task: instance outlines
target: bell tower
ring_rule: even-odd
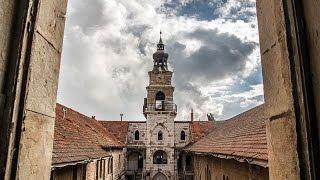
[[[172,76],[173,72],[168,70],[167,59],[168,61],[168,54],[164,50],[164,46],[161,35],[162,34],[160,31],[160,39],[157,45],[157,51],[153,55],[153,61],[154,63],[152,71],[148,71],[149,77],[149,84],[146,88],[147,92],[147,96],[144,100],[143,113],[147,119],[147,114],[152,113],[168,113],[176,116],[177,111],[177,107],[173,102],[173,96],[174,88],[171,83],[172,83]]]
[[[146,119],[146,162],[145,160],[146,173],[150,175],[150,179],[160,174],[164,175],[169,180],[174,179],[175,175],[175,164],[176,164],[174,151],[175,129],[174,120],[177,113],[177,108],[173,101],[173,96],[174,88],[172,85],[172,78],[173,72],[168,69],[168,52],[166,54],[160,31],[160,39],[157,45],[157,49],[153,56],[153,66],[152,70],[148,72],[149,78],[149,84],[146,88],[148,97],[144,98],[143,113]]]

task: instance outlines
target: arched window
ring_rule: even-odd
[[[163,135],[162,131],[159,131],[158,134],[158,140],[163,140]]]
[[[167,164],[167,156],[166,152],[162,150],[159,150],[155,152],[153,156],[153,164]]]
[[[134,135],[134,139],[137,140],[139,140],[140,137],[139,132],[140,131],[136,130]]]
[[[180,140],[185,140],[186,136],[185,138],[186,134],[185,136],[185,131],[181,131],[180,136]]]
[[[157,92],[156,96],[156,100],[165,100],[165,95],[162,91],[158,91],[160,92]]]
[[[158,91],[155,98],[156,102],[156,110],[163,110],[164,106],[165,94],[163,92],[159,91],[159,93]]]

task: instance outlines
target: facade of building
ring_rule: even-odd
[[[260,106],[252,110],[225,121],[216,121],[213,119],[206,121],[193,121],[193,112],[191,111],[191,117],[189,121],[175,121],[177,110],[174,100],[173,94],[174,88],[171,81],[173,72],[169,71],[167,66],[168,54],[164,52],[164,45],[160,36],[160,40],[157,46],[157,50],[153,55],[153,59],[154,65],[152,70],[148,72],[149,76],[149,84],[146,88],[147,92],[147,96],[144,100],[143,113],[146,119],[145,121],[99,121],[102,125],[125,145],[126,179],[146,179],[150,180],[175,179],[190,179],[203,180],[220,179],[224,180],[231,179],[268,179],[267,156],[267,149],[264,120],[261,118],[263,106]],[[214,146],[214,142],[221,142],[218,146]],[[236,154],[237,150],[242,153]],[[216,138],[211,139],[212,136]]]
[[[125,166],[125,158],[123,150],[124,144],[119,141],[101,125],[98,121],[93,118],[90,118],[71,109],[57,103],[56,110],[56,114],[52,161],[51,178],[53,180],[103,180],[124,179],[125,171],[124,164]]]
[[[169,70],[167,62],[168,58],[168,54],[164,50],[164,45],[160,36],[159,42],[157,45],[157,50],[153,55],[153,60],[154,64],[153,68],[149,73],[149,84],[146,88],[147,92],[147,96],[144,100],[143,113],[146,119],[145,121],[137,122],[127,122],[127,125],[118,128],[127,128],[127,131],[124,131],[126,138],[119,138],[125,141],[126,145],[127,163],[126,169],[127,179],[178,179],[178,161],[182,148],[189,144],[190,134],[190,122],[179,122],[175,121],[177,110],[173,95],[174,89],[172,85],[172,76],[173,72]],[[110,123],[116,124],[121,122],[112,122],[103,122],[106,128],[111,125]]]
[[[269,179],[267,144],[265,118],[263,118],[264,112],[264,105],[261,105],[238,115],[228,120],[215,124],[215,129],[207,135],[188,147],[185,148],[185,151],[191,153],[193,156],[194,179],[199,180],[230,180],[234,179],[239,180],[246,180],[250,179],[255,180],[265,180]]]
[[[167,64],[168,54],[164,52],[164,46],[161,37],[153,57],[154,67],[149,73],[149,83],[146,88],[147,96],[144,100],[143,111],[146,121],[97,121],[94,117],[90,118],[62,105],[57,104],[53,152],[53,158],[51,179],[56,180],[80,179],[97,180],[117,179],[138,180],[193,180],[208,180],[215,179],[219,180],[240,179],[268,179],[268,165],[265,120],[262,118],[264,105],[259,106],[225,121],[216,121],[212,118],[208,118],[208,121],[194,121],[192,110],[188,121],[174,121],[177,114],[177,107],[174,102],[172,81],[171,80],[173,72],[169,70]]]

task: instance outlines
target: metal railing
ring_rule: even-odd
[[[177,113],[177,106],[176,104],[171,102],[162,101],[159,103],[153,103],[145,104],[143,107],[143,112],[158,111],[167,111]]]

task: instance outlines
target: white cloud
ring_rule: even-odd
[[[258,43],[257,24],[256,19],[252,18],[247,22],[236,18],[237,14],[232,14],[233,21],[229,20],[232,7],[241,8],[237,13],[243,15],[242,4],[232,0],[220,9],[221,17],[210,20],[200,20],[194,17],[179,15],[171,9],[159,13],[158,9],[163,6],[163,1],[137,0],[94,0],[90,1],[80,0],[70,0],[69,2],[62,59],[61,71],[58,94],[58,101],[88,115],[96,115],[98,119],[118,119],[120,113],[125,113],[125,119],[132,120],[143,120],[142,110],[143,100],[146,94],[145,86],[147,86],[148,80],[147,72],[152,69],[152,55],[159,37],[159,30],[163,30],[163,39],[168,46],[175,41],[185,45],[185,49],[179,53],[183,52],[185,56],[190,58],[203,47],[208,45],[195,38],[186,37],[185,34],[192,33],[199,29],[205,30],[212,33],[216,30],[227,37],[234,35],[233,39],[237,38],[244,44],[253,42]],[[190,108],[193,107],[198,114],[199,118],[204,119],[207,112],[214,112],[218,118],[223,119],[254,105],[262,102],[251,98],[263,94],[262,89],[250,84],[245,85],[247,90],[240,88],[239,79],[249,78],[260,67],[259,58],[259,49],[257,48],[244,57],[245,65],[244,69],[226,76],[208,79],[204,81],[205,76],[200,75],[195,79],[203,79],[199,81],[178,82],[188,84],[185,88],[177,88],[175,100],[179,107],[179,120],[185,120],[189,115]],[[169,54],[170,67],[175,69],[174,79],[183,79],[179,73],[179,68],[173,66],[173,54]],[[210,44],[211,49],[215,46],[220,49],[220,44]],[[191,1],[183,1],[181,5],[185,5]],[[212,97],[211,94],[217,94],[221,95]],[[228,106],[233,102],[236,106]],[[235,95],[226,95],[231,92]],[[193,97],[188,100],[184,97]],[[253,11],[251,6],[248,11]]]

